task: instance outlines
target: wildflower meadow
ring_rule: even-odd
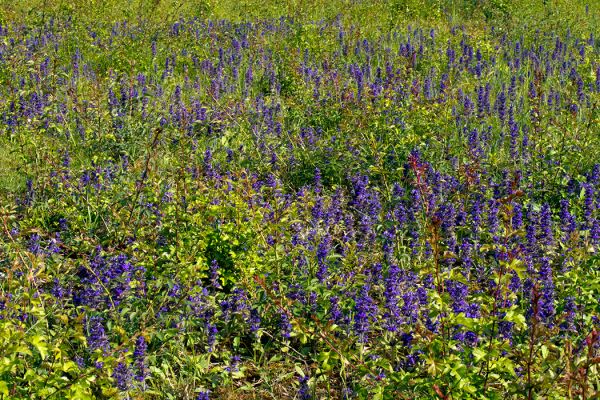
[[[600,3],[594,0],[261,0],[0,1],[0,399],[239,399],[600,399]]]

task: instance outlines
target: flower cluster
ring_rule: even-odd
[[[10,154],[33,148],[17,162],[27,172],[0,213],[4,234],[0,241],[0,343],[25,364],[0,370],[0,394],[19,397],[88,396],[220,398],[237,389],[274,390],[273,397],[327,398],[442,398],[513,397],[527,392],[529,397],[591,396],[599,355],[600,149],[597,124],[600,101],[600,44],[592,32],[517,29],[452,25],[391,27],[369,34],[340,17],[318,21],[284,18],[239,22],[182,17],[155,30],[143,19],[83,27],[69,18],[53,18],[42,25],[0,25],[0,76],[11,82],[0,87],[0,140]],[[49,386],[43,394],[27,392],[22,376]],[[58,378],[39,371],[57,366]]]

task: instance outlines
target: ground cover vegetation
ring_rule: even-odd
[[[592,399],[600,393],[600,12],[596,1],[314,1],[80,1],[0,1],[0,399],[263,399]]]

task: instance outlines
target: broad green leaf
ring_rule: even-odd
[[[486,351],[480,348],[476,348],[473,350],[473,354],[475,358],[475,361],[478,362],[483,359],[486,355],[487,354]]]
[[[37,349],[43,359],[47,358],[48,350],[48,346],[43,337],[39,335],[36,335],[32,337],[30,341],[33,346]]]

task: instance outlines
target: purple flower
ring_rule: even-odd
[[[452,308],[455,313],[467,312],[468,306],[466,299],[468,292],[468,286],[461,282],[450,280],[446,280],[446,288],[449,294],[452,301]]]
[[[488,204],[489,208],[488,213],[488,228],[489,232],[493,234],[494,236],[497,235],[499,227],[498,209],[499,203],[494,200],[490,200]]]
[[[471,331],[467,331],[465,334],[464,340],[466,344],[472,347],[476,346],[478,342],[478,338],[477,334]]]
[[[208,352],[213,352],[216,341],[216,337],[218,333],[218,329],[217,329],[216,325],[210,323],[208,324],[207,325],[207,338]]]
[[[140,335],[137,339],[133,356],[135,360],[136,366],[138,370],[136,375],[136,379],[141,382],[145,380],[147,373],[145,363],[145,359],[147,348],[147,344],[144,336]]]
[[[119,362],[117,366],[113,372],[112,377],[115,381],[117,386],[121,391],[125,391],[130,387],[131,381],[131,372],[128,366],[124,362]]]
[[[354,310],[355,311],[354,318],[354,330],[359,337],[359,341],[365,343],[368,339],[368,334],[372,328],[371,325],[377,314],[377,307],[374,301],[369,294],[370,285],[363,285],[356,299]]]
[[[209,394],[210,396],[210,391],[208,390],[203,390],[199,392],[197,397],[196,400],[210,400]]]
[[[542,283],[541,296],[539,302],[539,316],[541,320],[552,326],[552,323],[555,312],[554,298],[555,294],[555,287],[553,281],[553,275],[549,258],[543,257],[541,261],[541,266],[539,272],[539,278]]]
[[[231,358],[230,365],[225,369],[229,372],[235,372],[239,371],[239,362],[241,361],[241,357],[239,355],[235,355]]]
[[[561,222],[561,227],[566,239],[576,230],[576,221],[574,217],[569,210],[569,199],[562,199],[560,202],[561,210],[560,214]]]
[[[255,333],[260,329],[261,319],[258,310],[254,308],[252,308],[249,313],[248,322],[250,329],[251,332]]]
[[[221,289],[222,287],[219,281],[219,266],[216,260],[212,260],[212,262],[210,266],[210,278],[212,286],[217,289]]]
[[[41,254],[40,237],[37,233],[35,233],[31,235],[29,242],[28,250],[32,253],[37,255]]]
[[[402,295],[403,305],[401,311],[404,317],[406,322],[412,323],[416,323],[418,318],[419,304],[419,297],[417,292],[412,291],[408,291]]]
[[[321,172],[319,168],[317,168],[319,167],[315,168],[314,179],[314,188],[315,193],[319,194],[321,192],[322,186],[322,181]]]
[[[103,318],[99,316],[94,316],[90,318],[86,318],[87,334],[87,340],[90,351],[94,351],[98,349],[102,349],[105,353],[110,348],[110,344],[103,325]]]
[[[51,290],[52,295],[57,299],[61,299],[65,296],[65,292],[63,287],[58,279],[59,278],[55,278],[53,282],[53,286]]]
[[[499,333],[503,338],[507,339],[512,342],[514,324],[515,323],[503,320],[498,323],[498,329]]]
[[[388,330],[393,332],[398,330],[398,326],[400,322],[400,309],[398,305],[398,301],[400,296],[400,272],[399,266],[393,265],[389,268],[387,277],[385,279],[385,291],[384,293],[386,306],[387,310],[385,314],[386,322],[386,327]]]
[[[300,386],[298,391],[298,395],[299,399],[304,400],[310,400],[312,397],[310,393],[310,389],[308,385],[308,380],[310,379],[306,376],[299,376],[298,379]]]
[[[284,338],[290,338],[292,329],[292,326],[289,320],[289,318],[286,312],[281,312],[279,313],[280,317],[280,323],[279,323],[281,334]]]
[[[583,184],[585,193],[584,204],[584,216],[589,230],[593,224],[594,217],[595,203],[594,199],[595,195],[595,191],[593,186],[588,183]]]
[[[575,320],[577,309],[577,307],[574,296],[569,296],[565,299],[565,303],[563,309],[564,315],[564,319],[560,326],[562,330],[569,331],[576,331]]]
[[[330,299],[330,308],[329,313],[331,320],[337,324],[337,325],[341,325],[344,323],[345,319],[344,320],[344,315],[339,305],[339,297],[333,295]]]
[[[322,239],[317,248],[317,254],[318,270],[316,276],[322,284],[327,278],[327,273],[328,267],[326,259],[328,254],[331,240],[331,238],[327,235]]]

